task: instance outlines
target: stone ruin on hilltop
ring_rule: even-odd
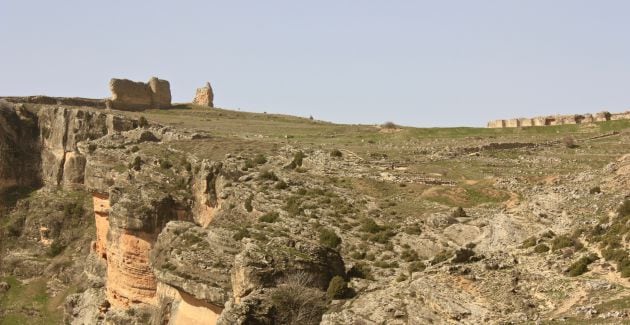
[[[207,82],[205,86],[197,89],[196,92],[195,96],[193,100],[193,104],[201,105],[203,106],[214,107],[213,101],[214,97],[213,90],[209,82]]]
[[[570,115],[563,115],[545,116],[530,118],[517,118],[505,120],[494,120],[487,123],[487,128],[512,128],[519,127],[542,126],[567,125],[576,124],[582,124],[615,120],[630,120],[630,110],[622,113],[610,113],[605,111],[594,114],[586,114],[582,115],[578,114]]]
[[[136,82],[126,79],[111,79],[109,85],[112,96],[106,100],[106,106],[111,109],[126,110],[131,111],[148,109],[149,108],[169,108],[171,105],[171,96],[170,85],[168,81],[153,77],[146,83],[140,82]]]

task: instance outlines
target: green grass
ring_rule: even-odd
[[[0,296],[0,308],[6,312],[5,316],[0,321],[0,325],[27,324],[61,324],[63,317],[61,306],[68,291],[60,293],[57,297],[51,298],[46,291],[46,278],[39,278],[27,283],[22,283],[13,277],[6,277],[1,279],[11,285],[10,291]],[[27,316],[23,311],[24,308],[33,309],[33,314]]]

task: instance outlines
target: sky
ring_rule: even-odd
[[[490,119],[610,111],[630,110],[630,0],[493,0],[375,1],[369,0],[267,1],[174,1],[0,0],[0,96],[37,94],[102,98],[109,96],[108,82],[111,77],[147,81],[152,75],[170,81],[173,102],[191,102],[197,88],[210,81],[215,92],[215,106],[246,111],[290,114],[343,123],[375,124],[390,121],[407,126],[483,126]]]

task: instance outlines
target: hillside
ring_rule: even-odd
[[[0,102],[0,188],[2,192],[0,225],[0,324],[49,323],[92,324],[459,324],[630,322],[630,258],[628,254],[630,226],[630,120],[528,128],[418,128],[395,126],[344,125],[291,116],[245,112],[181,104],[169,109],[131,112],[85,107]]]

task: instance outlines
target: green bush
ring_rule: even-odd
[[[411,262],[408,267],[409,274],[410,273],[412,273],[424,271],[426,268],[426,266],[424,262],[420,261],[414,261],[416,262]]]
[[[353,278],[370,279],[372,278],[370,266],[363,262],[357,262],[348,272],[348,276]]]
[[[542,253],[548,252],[550,249],[547,245],[540,243],[542,244],[538,244],[534,249],[534,252],[539,253],[539,254]]]
[[[458,207],[452,212],[451,216],[454,218],[462,218],[467,217],[467,215],[465,211],[462,207]]]
[[[591,254],[590,255],[581,257],[578,261],[575,262],[569,267],[568,272],[569,276],[575,277],[580,275],[588,271],[588,265],[592,263],[598,259],[597,255]]]
[[[453,252],[449,250],[443,250],[433,257],[430,262],[431,265],[435,265],[439,263],[443,262],[449,259],[453,256]]]
[[[381,231],[384,229],[376,223],[373,219],[369,218],[365,218],[361,220],[361,225],[360,230],[364,232],[372,233],[376,233]]]
[[[263,215],[259,218],[259,221],[267,223],[274,223],[279,218],[279,214],[276,212],[270,212]]]
[[[253,211],[252,200],[253,200],[252,196],[250,196],[245,200],[244,205],[244,209],[245,207],[246,211],[251,212]]]
[[[144,128],[149,126],[149,124],[147,120],[144,116],[141,116],[138,121],[138,123],[139,127]]]
[[[619,217],[621,217],[630,216],[630,200],[628,199],[626,199],[619,207],[617,211]]]
[[[264,155],[260,154],[259,154],[255,156],[253,160],[254,163],[260,165],[267,163],[268,160],[267,159]]]
[[[409,262],[415,261],[418,260],[418,255],[416,251],[411,249],[407,249],[402,252],[401,257],[404,261]]]
[[[233,235],[233,239],[237,241],[240,241],[241,239],[250,237],[250,233],[247,228],[241,228],[237,230],[237,232]]]
[[[348,290],[347,284],[345,280],[340,276],[339,277],[338,275],[333,277],[329,283],[329,285],[327,291],[327,296],[330,300],[335,299],[344,298]]]
[[[129,168],[135,170],[135,171],[139,171],[141,168],[142,163],[142,159],[138,156],[136,156],[133,161],[133,162],[129,164]]]
[[[290,170],[291,169],[295,169],[302,166],[303,162],[303,160],[306,156],[305,155],[302,151],[299,151],[295,153],[292,161],[289,165]]]
[[[552,244],[552,250],[556,250],[572,246],[577,249],[581,249],[583,247],[581,243],[577,240],[569,237],[565,235],[561,235],[554,238],[551,244]]]
[[[93,153],[97,148],[97,145],[93,143],[90,143],[88,146],[88,151],[89,153]]]
[[[275,188],[281,190],[288,188],[288,184],[285,182],[281,180],[279,181],[275,184]]]
[[[65,249],[65,245],[64,245],[58,240],[54,240],[50,247],[48,248],[47,255],[50,257],[54,257],[60,254]]]
[[[343,156],[342,152],[340,150],[336,149],[335,149],[331,151],[330,154],[331,157],[336,157],[338,158]]]
[[[170,161],[165,159],[161,159],[159,162],[161,168],[164,169],[169,169],[173,166],[171,162]]]
[[[341,239],[333,230],[325,228],[321,228],[319,232],[319,240],[322,245],[335,249],[336,248],[340,245],[342,241]]]
[[[286,203],[285,206],[285,210],[292,216],[296,216],[300,214],[303,211],[299,198],[295,196],[293,196],[288,198]]]
[[[536,245],[537,241],[536,237],[532,236],[523,241],[521,245],[521,248],[527,248],[532,247]]]
[[[258,177],[261,180],[265,180],[278,181],[278,178],[273,171],[265,170],[260,173]]]

